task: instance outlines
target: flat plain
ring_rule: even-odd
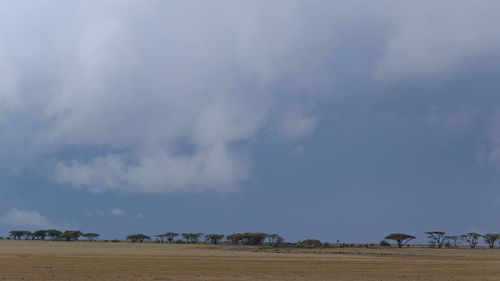
[[[118,243],[92,242],[26,241],[0,240],[0,280],[177,280],[349,280],[441,280],[500,280],[500,249],[445,249],[411,248],[402,249],[392,248],[337,248],[316,250],[266,249],[255,247],[244,247],[224,245],[137,243],[122,242]]]

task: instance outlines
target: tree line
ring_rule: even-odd
[[[490,248],[494,248],[496,242],[500,242],[500,234],[496,233],[478,234],[480,233],[470,232],[465,234],[459,235],[446,235],[446,232],[440,231],[430,231],[425,233],[429,241],[429,245],[432,247],[442,248],[443,246],[448,247],[453,247],[458,248],[461,242],[467,243],[470,248],[474,248],[479,244],[481,237]],[[408,234],[400,233],[393,233],[386,236],[385,239],[392,240],[396,242],[399,248],[406,246],[408,246],[408,242],[409,242],[417,237]],[[384,240],[380,243],[383,244]]]
[[[271,245],[276,246],[284,242],[284,240],[279,234],[270,234],[259,232],[249,233],[251,232],[243,233],[233,233],[228,235],[212,233],[207,234],[199,233],[181,233],[169,232],[155,235],[159,243],[169,242],[196,243],[203,237],[209,242],[213,244],[218,244],[222,239],[226,238],[226,240],[232,244],[239,245],[263,245],[266,241]],[[126,239],[132,242],[142,242],[146,240],[151,240],[150,236],[140,233],[138,234],[131,234],[126,237]],[[183,238],[183,239],[174,240],[179,236]]]
[[[13,239],[18,240],[22,239],[29,240],[46,240],[46,238],[53,240],[74,241],[79,240],[80,237],[84,237],[90,241],[95,241],[100,235],[97,233],[84,233],[79,230],[66,230],[63,232],[56,229],[49,229],[47,230],[38,230],[33,232],[24,230],[13,230],[9,232],[9,236]]]

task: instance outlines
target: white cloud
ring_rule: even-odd
[[[47,218],[36,211],[30,211],[22,209],[12,208],[11,210],[0,218],[0,220],[3,224],[14,227],[35,228],[49,228],[53,227],[53,223],[50,222]]]
[[[441,77],[452,74],[462,66],[473,61],[479,57],[498,52],[500,45],[500,37],[494,27],[500,25],[500,20],[497,15],[500,11],[500,6],[497,1],[487,0],[478,2],[466,1],[446,0],[442,1],[387,2],[381,15],[386,19],[393,30],[386,45],[384,54],[378,63],[372,77],[377,79],[391,81],[401,79]]]
[[[140,220],[145,218],[145,217],[142,213],[138,213],[136,216],[136,218]]]
[[[440,135],[444,138],[455,137],[465,133],[469,130],[472,129],[478,120],[480,112],[478,106],[473,106],[465,107],[455,111],[446,111],[435,105],[431,105],[429,108],[429,112],[426,117],[426,121],[431,125],[435,127],[439,130]]]
[[[487,133],[487,142],[485,146],[478,152],[476,156],[479,162],[483,164],[488,164],[494,166],[500,170],[500,108],[497,108],[494,115],[490,118],[489,127]]]
[[[125,211],[124,211],[121,209],[115,208],[111,210],[110,213],[112,215],[118,216],[122,216],[125,215]]]
[[[261,134],[272,134],[284,139],[296,139],[312,133],[319,118],[313,111],[314,104],[304,103],[304,99],[322,93],[316,86],[331,79],[322,75],[321,65],[311,64],[312,57],[327,66],[319,57],[332,51],[328,46],[337,46],[334,36],[321,38],[325,47],[309,55],[303,53],[304,41],[293,27],[301,28],[304,34],[316,31],[316,25],[309,23],[297,4],[290,6],[285,2],[262,5],[249,4],[244,18],[235,17],[243,8],[223,1],[210,4],[199,1],[197,5],[156,1],[139,4],[133,1],[109,1],[101,5],[81,1],[80,5],[66,7],[66,11],[51,11],[53,18],[66,18],[67,31],[62,31],[53,37],[42,33],[45,52],[36,51],[25,53],[21,49],[11,48],[6,55],[19,65],[24,83],[37,85],[36,91],[21,91],[17,98],[29,114],[13,116],[10,120],[24,120],[20,126],[10,127],[7,121],[2,129],[9,132],[11,157],[31,153],[30,160],[51,155],[55,161],[53,170],[55,182],[96,192],[109,190],[166,194],[179,192],[230,191],[238,189],[251,173],[252,167],[246,144],[258,140]],[[31,68],[48,71],[36,76],[27,71],[22,58],[28,58]],[[80,150],[91,151],[83,157],[70,157],[63,152]],[[49,24],[36,17],[24,23],[29,26]],[[8,37],[5,32],[0,40],[20,44],[18,36]],[[281,10],[280,19],[268,12],[269,8]],[[0,139],[0,148],[8,145]],[[42,61],[39,57],[46,57],[51,62]],[[20,19],[8,18],[15,23]],[[22,146],[16,140],[24,140]]]

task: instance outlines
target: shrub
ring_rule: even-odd
[[[121,241],[117,239],[114,239],[110,242],[116,243],[121,242]]]
[[[386,247],[391,246],[391,244],[385,240],[383,240],[380,242],[380,246]]]
[[[297,242],[299,247],[310,248],[318,248],[322,246],[323,245],[321,241],[320,240],[312,239],[307,239],[305,240]]]
[[[330,243],[326,242],[324,242],[323,245],[324,248],[331,248],[332,247]]]

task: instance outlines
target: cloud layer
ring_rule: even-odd
[[[498,52],[500,39],[493,27],[500,23],[497,16],[500,6],[496,2],[483,1],[479,4],[465,1],[422,1],[404,5],[397,1],[386,1],[382,4],[321,1],[306,3],[302,1],[252,1],[236,3],[232,1],[150,1],[54,1],[51,5],[0,2],[0,128],[4,134],[0,139],[2,158],[23,167],[42,162],[58,183],[97,192],[108,191],[143,192],[157,194],[211,191],[223,192],[237,189],[253,174],[249,146],[267,137],[293,142],[314,133],[322,119],[331,110],[321,108],[352,90],[346,88],[346,80],[355,80],[354,85],[371,85],[451,76],[469,63]],[[427,120],[434,125],[452,131],[463,127],[461,120],[477,118],[479,108],[448,115],[435,110]]]

